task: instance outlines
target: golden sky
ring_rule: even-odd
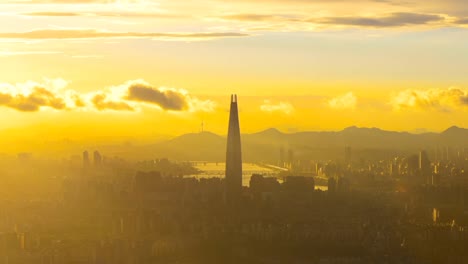
[[[103,137],[150,137],[158,135],[175,135],[198,131],[203,120],[206,130],[221,134],[227,131],[227,109],[231,92],[239,94],[241,132],[249,133],[272,127],[285,131],[324,130],[338,130],[351,125],[410,131],[423,128],[433,131],[440,131],[452,125],[468,127],[468,7],[465,0],[240,0],[234,1],[214,0],[1,0],[0,6],[0,128],[12,135],[26,134],[31,137],[70,138]]]

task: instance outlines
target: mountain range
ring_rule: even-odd
[[[243,162],[263,162],[275,164],[280,160],[281,148],[284,158],[292,154],[295,160],[331,160],[344,158],[344,150],[347,146],[351,148],[353,159],[386,159],[398,156],[406,156],[416,154],[421,150],[427,150],[432,157],[435,150],[450,147],[453,151],[464,150],[468,155],[468,129],[453,126],[440,133],[416,133],[388,131],[377,128],[361,128],[353,126],[339,131],[314,131],[290,133],[285,133],[273,128],[268,129],[260,132],[241,135]],[[53,157],[69,157],[73,155],[78,159],[84,150],[92,151],[98,150],[107,157],[119,157],[132,161],[146,160],[157,158],[167,158],[180,161],[197,161],[224,162],[226,152],[226,136],[219,135],[211,132],[202,132],[200,133],[190,133],[175,137],[148,137],[143,140],[139,137],[125,139],[120,141],[116,138],[108,142],[97,139],[93,142],[89,143],[78,140],[44,141],[34,145],[32,141],[26,141],[21,148],[16,148],[9,150],[0,145],[4,153],[0,153],[1,158],[9,153],[15,155],[20,152],[34,152],[34,156]],[[9,145],[16,146],[21,145],[16,143]]]
[[[387,158],[396,155],[408,155],[417,153],[421,150],[432,151],[436,148],[443,148],[447,147],[463,149],[468,147],[468,129],[453,126],[440,133],[426,133],[416,134],[405,132],[388,131],[375,128],[361,128],[353,126],[340,131],[336,131],[284,133],[276,129],[272,128],[257,133],[247,134],[242,134],[242,144],[243,160],[249,162],[278,162],[281,148],[287,156],[290,150],[297,159],[336,159],[344,156],[344,149],[347,145],[352,149],[354,157],[367,158]],[[209,132],[187,134],[162,142],[145,146],[141,151],[149,152],[156,156],[162,156],[178,160],[193,160],[222,162],[225,157],[226,137]]]

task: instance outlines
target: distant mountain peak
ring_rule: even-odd
[[[222,137],[214,133],[206,131],[204,131],[202,132],[190,133],[181,135],[172,139],[171,141],[190,140],[195,139],[199,140],[204,139],[216,138],[220,138]]]
[[[200,132],[194,134],[199,134],[204,135],[202,134],[209,135],[214,135],[218,136],[218,135],[212,132],[208,131],[204,131]]]
[[[344,127],[343,131],[356,130],[360,128],[356,126],[350,126],[345,128]]]
[[[363,127],[352,126],[348,127],[342,130],[347,132],[358,131],[382,131],[381,129],[374,127]]]
[[[457,132],[467,131],[467,129],[459,127],[454,125],[454,126],[449,127],[449,128],[442,132],[442,134],[453,133],[459,133]]]
[[[445,130],[446,131],[455,130],[464,129],[462,128],[461,128],[455,125],[454,125],[450,127]]]
[[[269,128],[267,129],[262,131],[257,134],[261,134],[276,135],[282,135],[283,133],[277,129],[275,128]]]

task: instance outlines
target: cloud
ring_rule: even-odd
[[[113,3],[124,2],[129,3],[150,2],[154,0],[2,0],[8,3],[28,3],[32,4],[45,3],[70,4],[95,3]],[[313,4],[320,3],[328,3],[332,2],[339,3],[345,3],[349,0],[238,0],[239,2],[260,3],[282,3],[287,4],[308,3]],[[356,0],[353,2],[368,2],[370,3],[375,2],[394,3],[396,4],[401,2],[405,3],[408,1],[376,0]],[[223,2],[232,3],[232,1],[222,0],[215,0],[218,2]]]
[[[18,4],[97,4],[102,4],[115,3],[119,0],[6,0],[5,3]]]
[[[347,109],[355,109],[357,104],[357,97],[351,92],[346,93],[346,94],[333,98],[328,101],[328,106],[331,108],[340,110]]]
[[[59,54],[63,54],[63,52],[57,51],[0,51],[0,57],[20,56],[29,55],[48,55]]]
[[[38,111],[40,107],[45,106],[60,110],[65,109],[66,106],[63,98],[58,97],[50,91],[45,88],[41,87],[35,87],[32,91],[28,96],[18,95],[14,97],[8,102],[8,106],[15,108],[21,111]]]
[[[88,111],[92,110],[105,111],[109,110],[116,111],[136,111],[144,107],[150,107],[175,112],[209,112],[214,111],[216,107],[216,103],[210,100],[202,100],[188,93],[186,90],[180,89],[160,87],[154,87],[142,80],[137,80],[129,81],[121,85],[113,86],[97,91],[85,93],[81,93],[67,88],[68,82],[60,78],[58,79],[46,79],[41,83],[30,81],[24,83],[12,84],[4,83],[0,85],[0,106],[8,107],[23,112],[37,112],[44,109],[66,110],[68,111],[75,110]]]
[[[301,21],[295,17],[297,16],[284,15],[270,14],[251,14],[249,13],[245,14],[241,13],[239,14],[234,14],[222,16],[220,18],[227,20],[246,21]]]
[[[466,18],[459,18],[454,21],[455,24],[464,25],[468,25],[468,17],[464,17]]]
[[[191,97],[189,101],[189,108],[191,112],[197,112],[195,111],[202,112],[212,112],[216,110],[217,104],[217,103],[211,100],[203,100],[195,97]]]
[[[163,109],[168,110],[173,110],[177,111],[186,110],[188,107],[187,97],[184,91],[173,89],[167,89],[155,88],[143,83],[132,83],[128,88],[128,94],[127,99],[133,101],[144,102],[157,105]]]
[[[188,39],[209,39],[231,37],[239,37],[248,36],[248,34],[231,32],[208,32],[186,33],[161,33],[129,32],[118,32],[100,31],[93,29],[43,29],[41,30],[37,30],[25,32],[8,32],[0,33],[0,38],[13,39],[80,39],[103,38],[152,38],[175,39],[179,39],[183,40]]]
[[[107,17],[130,18],[156,18],[160,19],[162,18],[167,19],[184,18],[188,18],[185,16],[174,14],[165,13],[157,12],[106,12],[101,11],[97,12],[77,12],[55,11],[41,11],[39,12],[35,12],[21,13],[19,14],[24,16],[39,17],[74,17],[78,16],[91,17]]]
[[[233,14],[235,15],[230,15],[222,16],[221,18],[228,20],[232,20],[249,21],[268,21],[273,20],[277,17],[273,15],[249,14]]]
[[[71,55],[71,58],[80,59],[97,59],[102,58],[105,56],[101,55],[90,54],[86,55],[85,54],[83,55]]]
[[[136,111],[143,107],[157,108],[165,111],[178,112],[209,112],[214,111],[216,107],[216,103],[210,100],[202,100],[190,94],[185,90],[181,89],[161,87],[156,87],[142,80],[132,80],[120,85],[110,87],[102,91],[91,93],[85,96],[93,105],[99,111],[109,110],[120,111]]]
[[[209,112],[213,111],[216,107],[216,103],[210,100],[202,100],[189,94],[186,90],[180,89],[161,87],[155,87],[142,80],[133,80],[135,81],[130,81],[119,87],[120,91],[125,91],[125,96],[121,97],[126,100],[134,102],[145,103],[146,105],[155,106],[163,110],[172,111],[185,111],[194,112],[198,111]]]
[[[357,16],[343,17],[328,17],[321,19],[310,19],[309,22],[317,23],[322,24],[345,25],[349,26],[372,27],[398,27],[412,25],[423,25],[427,24],[431,22],[439,22],[444,20],[444,17],[439,15],[415,13],[401,12],[396,13],[392,13],[382,17],[361,17]]]
[[[445,112],[449,112],[458,108],[463,108],[468,106],[468,90],[464,90],[456,88],[450,88],[446,89],[413,90],[406,90],[392,96],[390,100],[390,105],[392,105],[393,109],[397,111],[406,109],[427,110],[433,110]]]
[[[71,12],[31,12],[29,13],[22,13],[22,15],[29,16],[44,16],[61,17],[76,16],[80,16],[83,14]]]
[[[265,13],[261,14],[251,13],[240,13],[221,16],[218,18],[225,20],[231,20],[243,22],[254,22],[261,23],[264,29],[272,28],[274,31],[273,25],[280,26],[284,29],[295,30],[311,30],[311,24],[322,28],[327,27],[341,26],[348,27],[381,28],[385,28],[409,26],[418,26],[437,23],[438,25],[448,24],[443,15],[429,13],[396,12],[392,13],[377,14],[373,16],[348,16],[344,15],[330,16],[307,16],[302,13],[285,14]],[[460,23],[464,21],[460,20]]]
[[[294,113],[294,108],[290,103],[286,102],[284,102],[274,103],[269,100],[264,100],[263,104],[260,107],[261,111],[266,112],[281,112],[287,114],[291,114],[293,111]]]
[[[69,103],[67,104],[70,105],[74,105],[76,109],[77,108],[81,108],[86,107],[87,104],[83,98],[83,96],[72,90],[68,90],[70,91],[67,91],[67,95],[66,97]]]
[[[44,107],[59,110],[67,109],[74,106],[74,105],[69,104],[70,100],[66,95],[70,93],[62,93],[61,91],[67,84],[67,82],[61,79],[48,79],[43,83],[27,82],[14,85],[8,84],[0,84],[0,106],[5,106],[23,112],[36,112],[40,110]]]
[[[96,108],[97,109],[101,111],[104,110],[114,110],[121,111],[119,110],[128,111],[135,111],[134,107],[123,101],[115,101],[109,100],[107,95],[103,93],[99,93],[95,95],[94,95],[91,101]]]

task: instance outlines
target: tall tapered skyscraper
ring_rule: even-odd
[[[228,133],[227,140],[226,165],[226,176],[225,180],[226,186],[226,201],[229,203],[233,203],[240,198],[242,187],[242,163],[240,130],[238,114],[237,95],[231,95],[231,99],[230,112]]]

